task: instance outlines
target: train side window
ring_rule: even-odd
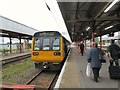
[[[40,40],[37,38],[35,38],[34,46],[34,50],[39,50],[40,48]]]
[[[50,47],[49,42],[50,42],[49,38],[44,38],[43,41],[43,50],[50,50]]]
[[[58,38],[54,38],[53,41],[53,50],[59,50],[60,48],[60,39]]]

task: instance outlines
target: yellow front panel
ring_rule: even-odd
[[[64,57],[62,56],[64,56],[63,53],[64,49],[63,51],[63,44],[62,46],[63,41],[62,43],[63,38],[61,36],[60,41],[60,51],[36,51],[32,51],[32,59],[33,61],[42,62],[61,62],[62,61]],[[55,56],[54,54],[55,52],[59,52],[62,54],[59,56]],[[37,52],[40,54],[36,56],[35,55],[34,57],[33,52]],[[33,47],[33,45],[31,46]],[[31,49],[33,50],[33,48]]]
[[[64,58],[61,56],[55,56],[54,53],[56,51],[39,51],[39,55],[37,56],[33,56],[32,54],[32,60],[34,61],[47,62],[62,62],[60,61]]]

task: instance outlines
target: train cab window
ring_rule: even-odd
[[[49,38],[44,38],[43,41],[43,50],[50,50],[50,47],[49,42],[50,42]]]
[[[34,46],[34,50],[40,50],[40,40],[37,38],[35,38]]]
[[[53,41],[53,50],[59,50],[60,48],[60,39],[58,38],[54,38]]]

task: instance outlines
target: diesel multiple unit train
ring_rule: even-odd
[[[71,43],[63,37],[59,32],[55,31],[42,31],[44,32],[39,32],[35,33],[32,39],[32,60],[34,61],[35,67],[35,68],[50,69],[57,68],[55,69],[60,69],[61,67],[61,65],[68,53],[70,49],[70,48],[67,46]]]

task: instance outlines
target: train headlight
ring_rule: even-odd
[[[35,56],[39,55],[39,52],[33,52],[34,57]]]
[[[54,52],[55,57],[56,56],[60,56],[62,54],[59,52]]]

